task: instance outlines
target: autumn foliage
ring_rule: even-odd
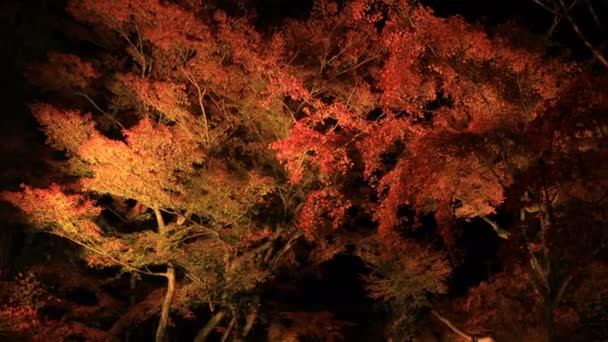
[[[216,336],[237,341],[266,329],[270,340],[312,338],[337,341],[353,326],[324,311],[271,313],[258,306],[265,284],[308,264],[317,266],[343,252],[358,256],[365,264],[364,281],[369,297],[384,303],[389,318],[384,336],[398,340],[414,337],[417,324],[435,305],[449,312],[468,334],[490,334],[511,340],[547,340],[584,335],[576,327],[605,319],[595,304],[606,299],[592,296],[595,281],[605,282],[605,261],[595,259],[605,253],[607,175],[607,77],[588,73],[584,64],[549,55],[538,38],[512,23],[487,30],[458,16],[440,17],[416,1],[392,0],[316,1],[305,19],[288,18],[265,31],[250,18],[221,10],[215,2],[140,0],[70,0],[66,10],[80,26],[71,37],[95,45],[92,53],[51,52],[46,61],[32,64],[24,75],[44,92],[29,108],[46,135],[48,145],[62,154],[52,162],[62,176],[49,177],[47,189],[22,185],[20,189],[2,193],[2,198],[19,209],[21,218],[37,230],[70,240],[81,248],[78,258],[91,267],[113,270],[119,282],[131,277],[130,303],[104,325],[104,338],[119,339],[154,317],[157,342],[177,335],[176,318],[199,321],[195,342]],[[502,270],[450,303],[448,283],[452,270],[462,262],[458,256],[463,229],[493,230],[502,241]],[[37,315],[35,304],[27,301],[0,311],[26,321]],[[65,327],[93,335],[75,318]],[[26,327],[12,319],[6,329],[20,334]],[[522,335],[508,335],[515,325]],[[46,322],[31,320],[41,328]]]

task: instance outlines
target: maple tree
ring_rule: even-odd
[[[148,299],[136,305],[109,330],[116,337],[127,327],[151,312],[161,313],[155,340],[164,341],[171,306],[188,310],[186,303],[201,301],[232,311],[228,314],[235,323],[241,317],[230,301],[265,278],[267,271],[256,258],[263,254],[269,259],[273,256],[271,248],[286,227],[272,228],[277,222],[255,219],[254,210],[273,189],[274,180],[263,173],[271,154],[261,148],[290,121],[264,115],[269,110],[256,103],[273,100],[261,90],[251,90],[245,80],[250,73],[258,73],[262,83],[280,74],[269,67],[260,69],[260,63],[273,63],[266,56],[243,49],[242,39],[254,41],[261,39],[252,30],[249,37],[235,36],[247,32],[247,23],[231,23],[219,12],[208,26],[184,9],[158,2],[133,3],[128,1],[108,7],[105,2],[72,1],[67,9],[80,20],[97,24],[101,35],[117,34],[135,63],[132,67],[121,67],[110,60],[107,65],[95,64],[70,54],[51,54],[47,64],[32,66],[29,76],[49,92],[65,91],[66,87],[99,113],[85,113],[56,104],[34,104],[31,109],[45,132],[52,147],[64,152],[68,159],[63,167],[68,174],[78,177],[77,182],[64,182],[42,189],[24,186],[22,192],[6,192],[2,197],[21,209],[30,223],[42,230],[68,239],[83,247],[83,256],[89,265],[102,267],[117,266],[136,276],[163,276],[168,283],[165,293],[152,292]],[[176,284],[176,266],[189,280]],[[240,334],[246,335],[249,328],[239,322]],[[167,271],[153,272],[149,268],[163,265]],[[109,72],[114,76],[109,81],[99,76]],[[213,42],[199,40],[214,35]],[[156,22],[164,22],[168,27],[158,27]],[[235,80],[239,72],[243,78],[240,83]],[[66,81],[57,87],[57,78]]]
[[[223,341],[247,339],[260,317],[260,287],[277,274],[292,272],[304,264],[319,265],[342,253],[353,253],[366,263],[364,279],[369,296],[384,303],[391,318],[384,335],[397,341],[415,336],[419,318],[432,311],[445,325],[454,326],[432,307],[464,313],[458,321],[468,336],[494,334],[496,338],[553,340],[574,333],[577,323],[601,320],[590,279],[602,279],[603,262],[592,260],[605,249],[606,185],[606,76],[594,76],[581,64],[548,55],[539,39],[512,23],[488,31],[457,16],[441,18],[416,1],[390,0],[316,1],[306,19],[287,19],[268,33],[261,33],[250,20],[195,1],[123,0],[69,0],[67,10],[81,25],[70,34],[80,42],[95,45],[94,52],[86,56],[68,52],[50,52],[46,61],[29,65],[25,75],[51,101],[34,103],[29,108],[46,135],[48,145],[63,153],[52,162],[58,172],[40,184],[2,193],[2,198],[20,209],[23,218],[36,229],[69,240],[81,248],[79,257],[90,266],[129,274],[132,293],[139,286],[145,294],[115,315],[103,338],[126,336],[131,328],[159,315],[155,341],[165,341],[174,317],[202,319],[193,313],[207,306],[194,341],[203,341],[218,333]],[[456,254],[462,227],[477,220],[504,242],[504,269],[453,303],[441,304],[453,267],[460,262]],[[349,325],[326,311],[288,311],[268,323],[268,338],[294,340],[309,337],[339,340]],[[75,319],[55,331],[79,330],[81,335],[99,333]],[[23,321],[37,315],[31,303],[23,303]],[[421,237],[426,224],[438,236]],[[506,336],[515,324],[523,336]],[[154,277],[164,278],[166,287],[159,287]],[[508,224],[501,218],[510,215],[517,218]],[[18,322],[11,330],[23,331]]]
[[[309,59],[318,63],[320,79],[311,90],[321,94],[323,98],[302,103],[302,113],[288,138],[272,144],[292,174],[292,182],[300,182],[307,171],[322,185],[324,194],[332,193],[331,201],[314,201],[319,192],[311,192],[312,208],[302,210],[303,217],[314,217],[309,226],[324,227],[315,220],[326,219],[334,228],[344,217],[339,209],[351,207],[352,175],[356,171],[374,193],[359,210],[368,210],[377,223],[381,241],[394,246],[399,227],[417,227],[416,218],[429,213],[433,214],[445,245],[454,245],[457,234],[453,222],[481,218],[504,240],[516,233],[520,239],[524,226],[507,230],[491,217],[504,205],[526,212],[555,215],[564,208],[567,196],[594,204],[597,208],[576,206],[587,215],[604,207],[604,177],[605,123],[598,115],[606,112],[602,87],[585,87],[586,76],[574,77],[578,72],[576,64],[547,57],[534,37],[508,24],[490,34],[458,17],[440,18],[417,4],[397,1],[375,2],[356,1],[342,7],[318,7],[316,25],[305,27],[296,25],[298,31],[309,30],[317,57]],[[546,312],[542,322],[547,326],[542,334],[549,340],[555,339],[552,317],[571,278],[563,257],[589,254],[580,250],[564,253],[544,240],[539,246],[528,240],[529,255],[524,260],[531,263],[533,276],[546,283],[539,288]],[[558,231],[546,232],[547,239],[558,238],[565,230],[573,232],[574,226],[556,228],[565,223],[549,222],[547,217],[541,230],[550,226]],[[605,241],[591,232],[580,242],[595,244],[594,250],[604,249]],[[528,187],[541,195],[531,203],[544,209],[533,208],[530,202],[520,200]],[[369,32],[380,31],[376,39],[351,38],[359,32]],[[574,166],[568,161],[582,158],[599,165]],[[600,215],[590,224],[593,230],[606,228]],[[415,217],[400,216],[402,206],[415,210]],[[331,35],[322,37],[317,33],[325,22]],[[580,225],[581,218],[569,212],[567,219]],[[600,186],[596,190],[584,185],[591,181]],[[357,99],[365,99],[363,112]],[[386,292],[389,287],[373,281]],[[544,259],[540,261],[537,253],[543,250]],[[339,49],[353,49],[352,55]],[[567,116],[568,109],[578,114]],[[587,126],[593,121],[598,129]],[[575,170],[585,170],[585,177]],[[339,36],[341,27],[347,32]],[[563,199],[552,203],[558,195]],[[372,52],[380,55],[367,57]]]

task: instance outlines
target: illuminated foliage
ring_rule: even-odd
[[[606,193],[607,79],[583,71],[583,66],[547,55],[538,39],[509,23],[489,31],[458,16],[441,18],[416,1],[402,0],[317,1],[306,19],[287,19],[263,35],[247,17],[237,18],[202,2],[146,0],[69,0],[67,10],[73,18],[90,29],[86,38],[97,46],[86,59],[70,53],[49,53],[47,62],[30,66],[25,76],[49,95],[48,103],[36,103],[30,108],[47,137],[47,144],[61,153],[55,162],[68,176],[49,180],[54,185],[41,189],[23,185],[21,190],[2,194],[35,229],[68,239],[83,248],[80,256],[91,266],[119,269],[147,286],[146,294],[115,317],[109,333],[116,338],[152,316],[160,315],[156,340],[163,341],[172,314],[192,319],[196,308],[209,307],[210,319],[202,325],[195,341],[204,341],[215,331],[235,340],[245,340],[256,321],[259,290],[269,278],[303,264],[317,266],[341,253],[355,253],[365,264],[368,295],[385,303],[391,319],[385,335],[397,339],[411,338],[417,321],[447,289],[446,282],[458,261],[460,229],[480,220],[506,241],[505,270],[470,290],[459,307],[445,305],[468,316],[460,321],[471,333],[502,332],[513,326],[530,334],[507,339],[550,339],[566,332],[554,329],[554,324],[574,325],[582,319],[597,320],[591,284],[575,280],[595,276],[602,265],[583,270],[576,267],[576,256],[585,254],[588,262],[605,248]],[[270,339],[296,340],[303,337],[339,340],[345,323],[333,320],[331,312],[294,313],[283,314],[284,322],[269,322]],[[496,217],[521,216],[517,224],[501,227]],[[166,289],[147,281],[154,276],[165,277]],[[429,226],[420,234],[423,217]],[[513,317],[505,324],[501,312]],[[510,290],[513,297],[500,297]]]

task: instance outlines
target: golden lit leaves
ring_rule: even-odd
[[[102,209],[80,194],[66,194],[58,185],[54,184],[48,189],[35,189],[24,185],[21,192],[3,192],[0,198],[12,204],[24,213],[24,219],[38,229],[69,240],[82,247],[83,257],[90,266],[103,266],[114,265],[125,266],[121,253],[124,248],[124,244],[114,237],[104,234],[98,224]]]
[[[48,189],[36,189],[23,185],[23,192],[6,192],[2,193],[2,198],[22,210],[26,215],[26,219],[31,223],[41,228],[50,230],[52,233],[70,238],[74,238],[79,241],[96,241],[101,238],[100,231],[100,227],[93,221],[101,212],[100,208],[95,206],[92,201],[86,199],[81,195],[77,194],[73,195],[68,195],[63,192],[58,185],[53,185]]]
[[[71,155],[75,155],[81,145],[85,143],[95,132],[95,124],[90,114],[82,114],[78,111],[74,110],[61,110],[49,104],[36,104],[31,106],[32,112],[39,123],[43,128],[47,136],[47,143],[58,150],[65,150]]]
[[[170,121],[181,123],[188,121],[193,116],[184,108],[188,103],[184,85],[170,82],[152,81],[140,78],[133,75],[128,75],[122,78],[128,88],[145,104],[152,107],[166,117]]]
[[[422,306],[427,305],[427,297],[429,293],[441,294],[447,292],[447,287],[445,282],[450,274],[451,270],[447,261],[437,254],[419,247],[408,246],[407,256],[402,255],[385,265],[385,272],[365,279],[368,283],[367,287],[372,298],[381,299],[388,302],[396,301],[402,303],[409,301],[411,306]],[[408,248],[412,248],[421,254],[416,254]]]
[[[145,231],[126,234],[121,234],[118,239],[105,239],[104,244],[104,250],[109,255],[113,255],[122,262],[124,266],[135,269],[148,266],[152,264],[159,264],[165,262],[172,257],[164,250],[160,250],[158,246],[166,246],[158,241],[167,237],[161,236],[155,231],[147,230]],[[91,254],[87,256],[87,261],[91,266],[95,265],[111,263],[106,256]],[[184,229],[183,233],[187,234],[188,230]],[[130,271],[127,267],[126,271]]]
[[[242,222],[248,222],[248,212],[253,206],[262,201],[265,196],[273,190],[274,184],[271,179],[257,175],[253,172],[243,173],[231,172],[221,160],[210,160],[198,178],[191,179],[190,187],[192,188],[188,202],[194,211],[208,217],[216,225],[222,225],[238,227]]]
[[[370,274],[363,277],[370,298],[378,299],[397,309],[393,314],[393,323],[389,328],[392,334],[398,334],[406,332],[412,328],[411,324],[416,320],[411,317],[421,310],[430,306],[428,295],[439,295],[447,292],[447,281],[451,271],[449,263],[441,253],[429,249],[414,242],[400,241],[401,247],[394,255],[382,258],[381,256],[388,254],[382,250],[387,247],[383,244],[370,240],[366,243],[358,244],[356,253],[374,270]]]
[[[157,125],[148,120],[144,119],[136,126],[124,132],[127,137],[126,142],[112,140],[97,134],[86,143],[79,151],[79,156],[89,164],[94,177],[82,180],[84,188],[102,193],[110,193],[121,197],[136,199],[150,207],[157,207],[180,208],[187,191],[180,183],[180,178],[185,177],[193,172],[193,163],[201,163],[204,159],[203,152],[196,143],[174,128],[163,125]]]

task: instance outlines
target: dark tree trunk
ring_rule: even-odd
[[[12,230],[5,227],[4,229],[0,229],[0,280],[5,279],[8,275],[10,271],[10,267],[12,262],[12,258],[13,238]]]

